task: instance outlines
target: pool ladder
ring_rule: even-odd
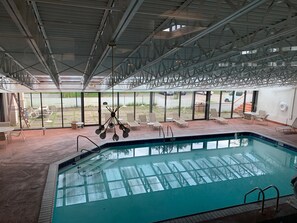
[[[171,133],[171,140],[174,141],[174,136],[173,131],[171,127],[172,126],[167,125],[167,136],[169,136],[169,129]]]
[[[172,126],[167,125],[167,131],[165,136],[165,134],[164,130],[162,126],[159,126],[159,138],[162,134],[164,141],[165,141],[166,136],[170,136],[169,135],[169,130],[171,133],[171,140],[174,141],[174,136],[173,131],[171,127]]]
[[[244,205],[246,202],[247,195],[248,195],[255,191],[259,191],[258,194],[258,202],[260,199],[261,194],[262,196],[262,201],[261,212],[263,215],[264,209],[265,198],[265,194],[264,192],[269,189],[272,188],[274,188],[276,192],[277,195],[276,200],[276,205],[275,212],[278,212],[279,200],[279,189],[274,185],[270,185],[266,187],[267,188],[262,189],[258,187],[256,187],[245,194],[244,199]]]
[[[85,138],[93,144],[98,148],[100,149],[100,146],[98,145],[89,138],[86,136],[82,135],[78,135],[77,138],[77,151],[78,153],[79,145],[79,139],[80,137]],[[83,151],[87,151],[95,153],[97,153],[97,151],[93,151],[85,149],[82,149],[81,152]]]

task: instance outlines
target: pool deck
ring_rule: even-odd
[[[33,223],[38,222],[38,218],[49,165],[76,153],[76,140],[78,135],[83,135],[88,137],[99,145],[112,140],[112,132],[107,132],[107,136],[105,140],[101,140],[95,133],[96,126],[91,126],[74,130],[70,128],[58,129],[47,129],[44,136],[42,130],[33,130],[25,131],[26,140],[23,142],[21,137],[13,137],[12,141],[6,147],[1,141],[0,148],[0,223],[16,222]],[[297,147],[297,134],[285,134],[275,131],[275,127],[279,126],[278,124],[269,122],[268,125],[262,125],[248,121],[239,119],[231,119],[227,125],[221,124],[214,121],[189,121],[189,127],[182,128],[171,122],[162,123],[166,134],[166,125],[171,126],[175,136],[212,134],[217,133],[243,131],[252,131],[287,143]],[[251,216],[248,221],[245,215],[234,213],[230,215],[218,216],[214,216],[211,222],[260,222],[271,221],[263,217],[256,217],[260,214],[256,212],[246,212]],[[159,131],[148,126],[144,126],[137,129],[133,129],[127,139],[123,139],[120,134],[120,141],[124,141],[143,138],[146,139],[159,137]],[[297,210],[290,205],[280,205],[279,215],[285,212],[284,216],[288,216],[293,214],[297,215]],[[79,139],[79,149],[85,148],[86,149],[94,148],[93,144],[83,138]],[[205,221],[205,219],[195,221],[192,219],[188,221],[184,219],[179,221],[175,220],[170,222],[196,222]],[[282,223],[291,221],[283,219]]]

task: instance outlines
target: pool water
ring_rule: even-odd
[[[280,143],[269,142],[259,137],[243,135],[229,137],[221,137],[163,143],[146,144],[134,146],[120,146],[108,149],[100,154],[93,154],[72,165],[60,169],[58,175],[56,197],[53,219],[53,223],[74,222],[135,223],[153,222],[217,209],[242,204],[245,194],[255,187],[264,188],[272,184],[278,187],[281,196],[292,194],[291,179],[296,173],[297,153],[292,150],[283,148]],[[276,192],[272,189],[265,192],[265,198],[271,198],[276,196]],[[248,196],[247,202],[257,201],[257,192]]]

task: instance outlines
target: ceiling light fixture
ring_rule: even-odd
[[[107,129],[113,129],[114,134],[112,138],[114,141],[118,141],[119,137],[116,132],[116,124],[120,125],[119,126],[119,129],[123,131],[122,136],[124,137],[122,138],[127,138],[129,135],[130,129],[125,126],[119,120],[116,116],[116,112],[121,108],[119,107],[115,108],[114,97],[114,47],[117,45],[113,42],[109,43],[109,45],[111,48],[112,58],[111,73],[111,77],[112,97],[112,106],[110,107],[107,102],[102,103],[108,110],[111,114],[110,116],[103,125],[99,125],[99,128],[95,130],[95,132],[101,139],[105,139],[106,135]]]

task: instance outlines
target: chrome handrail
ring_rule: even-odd
[[[264,209],[264,205],[265,197],[264,193],[262,189],[258,187],[255,187],[255,188],[246,193],[244,197],[244,203],[246,203],[246,199],[247,195],[257,190],[259,190],[262,195],[262,202],[261,213],[263,213]],[[260,198],[258,194],[258,200],[259,202],[259,198]]]
[[[277,194],[276,205],[276,212],[278,212],[279,200],[279,189],[274,185],[271,185],[267,186],[267,187],[263,189],[263,192],[271,188],[274,188],[275,189]],[[258,198],[259,200],[260,193],[258,194]]]
[[[173,131],[171,127],[172,126],[167,125],[167,136],[169,136],[169,129],[171,132],[171,136],[173,140],[174,138],[174,136]]]
[[[81,137],[85,138],[95,145],[96,147],[100,149],[100,146],[98,145],[89,138],[86,136],[82,135],[78,135],[77,138],[77,153],[78,151],[79,138]],[[87,149],[82,149],[81,152],[84,150],[85,150]]]
[[[164,130],[162,126],[159,126],[159,137],[161,136],[161,132],[163,133],[163,137],[165,140],[165,135]]]

